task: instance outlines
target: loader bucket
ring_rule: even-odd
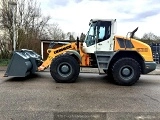
[[[4,76],[6,77],[10,76],[21,77],[26,77],[28,75],[32,74],[36,72],[39,65],[41,65],[42,62],[40,61],[42,61],[41,56],[36,53],[33,51],[31,50],[23,49],[19,51],[16,51],[14,52],[10,62],[8,66],[7,70]]]

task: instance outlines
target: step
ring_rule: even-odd
[[[98,63],[104,63],[108,64],[108,61],[98,61]]]
[[[105,74],[103,70],[107,70],[108,64],[110,60],[110,59],[113,55],[114,53],[111,51],[95,51],[95,54],[97,61],[98,66],[99,74]]]
[[[96,54],[96,56],[100,56],[109,57],[111,56],[107,54]]]

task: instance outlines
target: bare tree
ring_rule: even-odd
[[[64,40],[66,35],[65,34],[62,30],[62,28],[61,30],[58,24],[59,23],[54,23],[49,25],[48,26],[46,32],[48,34],[48,38],[54,40]]]
[[[9,46],[8,45],[8,37],[4,32],[2,37],[1,35],[0,38],[0,59],[6,59],[10,57],[10,54],[8,50]],[[6,41],[5,42],[5,40],[6,40]]]
[[[81,33],[80,38],[81,41],[84,41],[86,36],[84,33]]]
[[[32,49],[39,53],[40,49],[40,39],[43,35],[44,36],[43,30],[44,30],[50,17],[49,16],[45,17],[42,16],[41,12],[40,5],[38,5],[36,0],[16,0],[17,4],[17,8],[16,21],[17,40],[17,44],[16,48],[19,49],[24,48],[28,49]],[[11,13],[9,10],[8,6],[8,2],[5,0],[1,0],[1,5],[3,6],[1,10],[1,16],[2,16],[1,20],[2,28],[6,30],[8,32],[9,38],[11,45],[13,44],[13,35],[12,24],[13,18]]]
[[[73,32],[68,32],[67,34],[67,38],[70,40],[75,40],[75,36],[74,38],[75,33]]]
[[[142,41],[147,43],[150,44],[153,42],[157,42],[155,43],[160,42],[160,37],[155,35],[156,34],[154,34],[150,32],[149,33],[145,33],[141,39]]]

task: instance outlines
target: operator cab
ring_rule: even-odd
[[[94,51],[113,51],[113,42],[114,44],[113,40],[115,32],[115,28],[114,30],[116,20],[114,19],[101,20],[95,19],[91,19],[89,23],[89,30],[86,36],[85,40],[83,44],[83,50],[87,53],[94,53]]]

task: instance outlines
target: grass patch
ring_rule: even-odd
[[[10,59],[0,59],[0,66],[7,66],[9,63]]]

